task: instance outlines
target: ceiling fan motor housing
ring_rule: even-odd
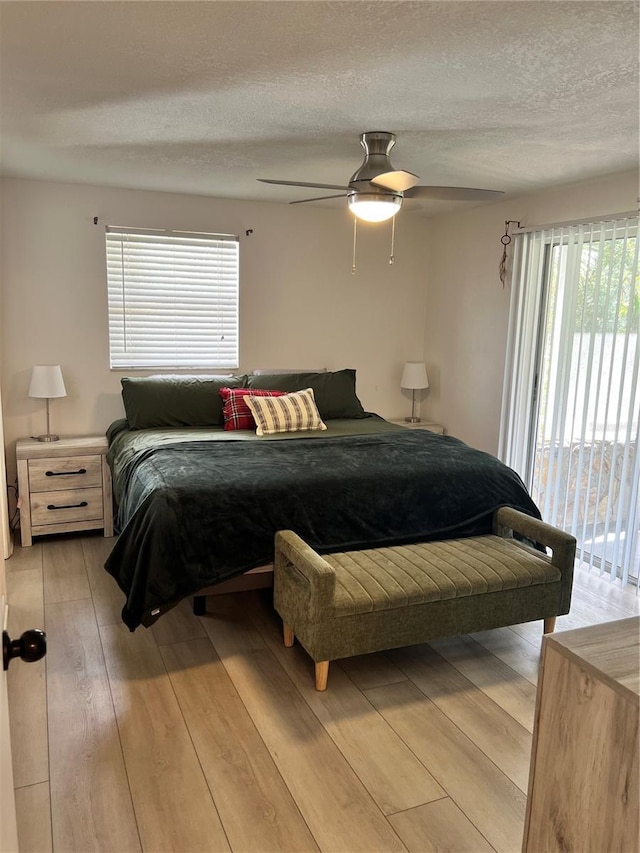
[[[360,187],[353,187],[353,184],[367,183],[381,174],[395,171],[390,160],[390,153],[395,143],[396,138],[394,133],[379,131],[363,132],[360,137],[360,142],[365,152],[365,159],[360,167],[351,178],[349,184],[354,190]],[[373,185],[367,190],[386,195],[389,191]]]

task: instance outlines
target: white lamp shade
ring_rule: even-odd
[[[413,361],[405,363],[401,381],[401,387],[407,389],[425,389],[429,387],[429,380],[424,362]]]
[[[33,368],[29,392],[29,397],[40,398],[55,398],[67,396],[67,394],[60,365],[36,365]]]

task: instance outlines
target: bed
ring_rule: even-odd
[[[293,387],[317,387],[315,396],[326,429],[257,436],[255,429],[225,429],[223,423],[201,424],[193,400],[184,424],[174,413],[167,416],[167,400],[155,389],[148,398],[164,415],[142,416],[127,400],[128,387],[122,382],[127,417],[110,426],[108,459],[112,472],[119,536],[105,566],[127,596],[121,617],[130,630],[150,625],[181,600],[272,561],[275,531],[290,528],[321,553],[490,533],[494,509],[507,505],[539,518],[538,511],[517,474],[490,455],[474,449],[455,438],[418,430],[407,430],[363,410],[355,394],[355,371],[339,371],[339,383],[333,374],[289,374],[282,376],[236,377],[237,387],[276,388],[289,395]],[[202,418],[221,421],[223,415],[209,413],[210,396]],[[219,390],[218,378],[207,392]],[[175,409],[184,409],[184,396]],[[168,384],[185,381],[164,378]]]

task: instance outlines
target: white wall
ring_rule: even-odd
[[[391,418],[404,416],[410,409],[409,393],[398,388],[403,361],[426,357],[431,387],[422,406],[422,416],[445,424],[447,430],[472,445],[496,453],[510,292],[499,284],[498,269],[505,218],[529,225],[591,217],[636,209],[638,190],[638,174],[624,173],[427,220],[403,213],[398,221],[394,267],[388,264],[389,225],[359,227],[357,275],[351,276],[352,220],[346,211],[215,199],[204,197],[12,179],[1,181],[2,199],[2,335],[0,358],[9,480],[13,479],[15,438],[43,432],[45,423],[44,403],[27,397],[31,366],[37,363],[61,363],[69,397],[52,401],[52,427],[63,436],[101,433],[122,411],[119,380],[124,373],[109,370],[103,224],[231,232],[241,234],[241,373],[257,367],[296,366],[356,367],[359,395],[366,408]]]
[[[390,224],[358,228],[358,271],[351,275],[352,219],[347,211],[216,199],[204,197],[12,179],[2,180],[2,379],[6,443],[11,479],[15,438],[42,433],[45,427],[44,403],[27,397],[32,364],[61,363],[69,397],[51,402],[52,430],[64,436],[103,433],[111,421],[122,416],[120,379],[126,372],[109,370],[104,244],[104,224],[241,234],[240,373],[259,367],[356,367],[358,393],[366,409],[393,418],[408,414],[410,403],[399,385],[403,361],[423,358],[426,293],[426,220],[408,215],[398,219],[394,266],[389,265]]]
[[[510,295],[510,287],[503,288],[498,276],[498,267],[502,251],[501,239],[507,219],[519,221],[526,227],[638,210],[638,172],[627,172],[524,196],[429,220],[427,235],[429,246],[429,283],[424,351],[431,385],[424,413],[429,419],[445,424],[448,431],[474,446],[495,454],[497,450]]]

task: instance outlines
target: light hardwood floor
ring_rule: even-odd
[[[130,633],[118,618],[123,596],[101,566],[114,540],[88,534],[38,540],[31,548],[19,548],[6,564],[12,635],[43,624],[48,634],[48,656],[38,664],[13,663],[8,673],[19,834],[22,853],[49,851],[189,851],[371,853],[379,851],[513,853],[521,849],[542,623],[531,623],[333,663],[326,694],[314,690],[312,663],[300,646],[284,648],[279,618],[272,612],[269,591],[210,597],[207,617],[194,617],[186,601],[151,628]],[[640,612],[638,596],[579,570],[570,614],[558,619],[557,630],[623,618]]]

